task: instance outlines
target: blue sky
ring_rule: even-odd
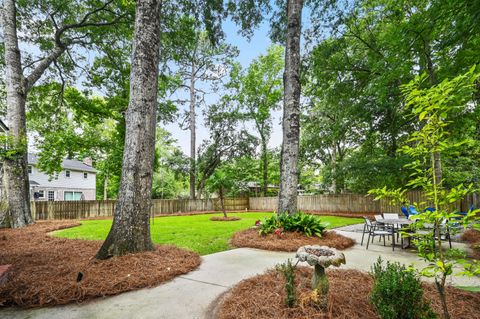
[[[235,45],[239,50],[239,55],[237,59],[245,69],[251,62],[251,61],[260,55],[265,53],[272,42],[268,37],[269,27],[268,23],[264,23],[254,32],[254,36],[249,41],[245,38],[238,34],[238,27],[232,21],[228,20],[223,23],[223,28],[226,35],[226,41],[230,44]],[[177,140],[179,145],[185,154],[190,154],[190,131],[181,129],[178,123],[174,123],[164,126],[172,135]],[[273,114],[273,130],[269,145],[272,147],[276,147],[280,145],[282,140],[281,124],[280,123],[281,112],[278,111]],[[203,124],[203,119],[199,111],[197,111],[198,118],[197,121],[197,147],[203,140],[208,138],[208,131]],[[206,99],[208,103],[213,103],[218,99],[218,95],[212,94]]]

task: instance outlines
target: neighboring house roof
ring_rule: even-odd
[[[95,169],[91,166],[87,165],[81,161],[69,159],[64,159],[61,164],[62,168],[72,170],[82,171],[96,173],[96,169]],[[28,164],[31,165],[36,165],[38,162],[38,158],[36,154],[28,153]]]
[[[33,180],[29,180],[30,187],[31,186],[38,186],[41,185],[37,182]]]
[[[5,123],[1,120],[0,121],[0,131],[4,132],[9,131],[9,130]]]

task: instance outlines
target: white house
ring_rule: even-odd
[[[92,166],[91,160],[87,159],[82,162],[77,160],[64,159],[62,163],[62,171],[55,177],[50,178],[48,175],[40,171],[37,167],[38,160],[36,155],[28,153],[28,169],[31,195],[31,199],[36,201],[45,200],[53,201],[68,200],[96,200],[96,171]]]

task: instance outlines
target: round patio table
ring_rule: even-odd
[[[395,237],[394,235],[395,231],[395,227],[398,225],[402,226],[407,226],[412,224],[416,222],[405,218],[387,219],[383,218],[381,219],[376,219],[377,223],[381,223],[385,225],[391,225],[393,230],[392,237],[392,248],[394,251],[395,243]]]

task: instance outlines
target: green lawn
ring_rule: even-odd
[[[220,216],[223,214],[209,214],[203,215],[181,216],[161,217],[155,218],[151,226],[152,239],[154,243],[163,244],[171,244],[192,250],[202,255],[209,254],[230,249],[228,242],[234,232],[253,226],[256,220],[271,216],[272,213],[232,213],[227,215],[232,216],[239,216],[242,220],[230,222],[223,222],[219,221],[215,222],[208,220],[213,216]],[[82,226],[57,231],[53,234],[56,236],[76,239],[97,240],[104,240],[106,237],[111,226],[111,220],[90,220],[81,222]],[[329,216],[320,216],[321,220],[329,225],[329,228],[339,227],[352,224],[361,223],[363,219]]]

